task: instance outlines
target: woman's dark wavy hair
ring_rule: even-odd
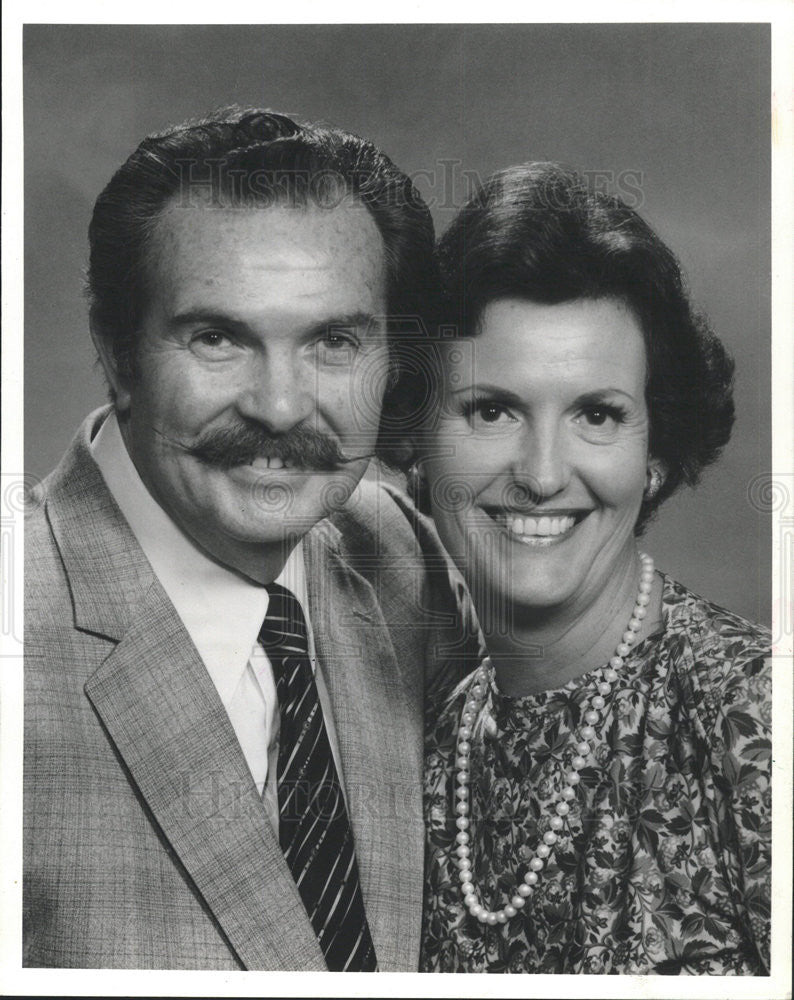
[[[428,209],[409,178],[370,142],[334,127],[297,122],[284,115],[265,110],[228,107],[197,121],[187,122],[146,137],[120,168],[97,199],[89,229],[90,256],[86,282],[94,329],[111,345],[121,379],[130,381],[136,378],[136,341],[147,299],[153,230],[163,210],[173,202],[265,206],[318,204],[331,209],[350,194],[367,206],[384,240],[391,375],[383,404],[377,455],[392,465],[405,466],[409,459],[406,443],[415,415],[429,395],[424,373],[413,357],[427,330],[434,329],[438,304],[438,284],[433,223]]]
[[[733,362],[704,319],[691,307],[678,262],[672,252],[634,210],[616,197],[590,191],[581,175],[553,163],[528,163],[495,173],[463,208],[438,244],[445,315],[463,334],[475,335],[485,305],[499,298],[516,297],[544,304],[612,297],[625,303],[638,319],[644,335],[647,359],[646,399],[649,412],[649,454],[665,463],[668,476],[655,498],[643,501],[635,531],[639,534],[652,514],[681,484],[695,485],[703,468],[715,460],[729,438],[734,416],[732,393]]]

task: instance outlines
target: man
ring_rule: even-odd
[[[372,455],[396,458],[401,419],[421,407],[421,364],[409,379],[405,363],[433,294],[433,224],[408,179],[369,143],[341,131],[301,125],[272,113],[231,111],[145,139],[97,200],[90,231],[91,328],[114,404],[90,415],[61,463],[34,496],[27,531],[24,963],[29,966],[243,969],[411,970],[417,968],[422,891],[421,720],[423,676],[455,629],[459,595],[435,536],[391,491],[360,480]]]

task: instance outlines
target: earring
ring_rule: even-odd
[[[663,484],[663,478],[661,473],[657,467],[649,467],[647,475],[646,487],[644,493],[645,500],[651,500],[657,495]]]
[[[426,514],[430,513],[430,501],[428,484],[420,468],[419,463],[416,463],[409,468],[406,474],[406,488],[409,496],[419,511]]]

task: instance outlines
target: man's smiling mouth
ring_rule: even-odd
[[[298,464],[291,459],[285,459],[278,456],[259,456],[249,463],[251,468],[258,471],[275,470],[288,470],[302,468]]]

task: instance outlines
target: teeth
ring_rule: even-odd
[[[536,517],[524,517],[513,515],[506,515],[505,522],[508,529],[511,533],[522,537],[533,536],[556,536],[566,533],[574,526],[575,520],[574,516]]]
[[[289,469],[293,467],[291,462],[284,460],[277,456],[272,456],[268,457],[257,457],[252,463],[252,467],[256,469],[268,469],[272,470]]]

